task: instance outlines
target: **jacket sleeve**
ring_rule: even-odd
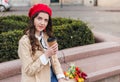
[[[26,74],[31,76],[35,74],[36,72],[40,72],[41,70],[45,65],[42,64],[38,56],[38,58],[35,59],[37,60],[33,60],[32,57],[31,52],[31,48],[30,44],[29,39],[23,38],[19,41],[18,54],[22,62],[22,69]],[[36,54],[44,54],[40,51],[36,51]]]
[[[58,59],[57,55],[53,55],[52,57],[52,61],[50,62],[52,62],[52,66],[55,73],[57,75],[61,74],[64,75],[63,72],[61,65]]]

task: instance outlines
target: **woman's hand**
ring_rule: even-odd
[[[58,44],[56,42],[55,44],[48,48],[45,52],[46,57],[51,57],[51,56],[56,54],[58,51]]]

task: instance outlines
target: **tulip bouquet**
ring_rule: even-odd
[[[79,69],[80,68],[74,65],[70,65],[70,66],[67,71],[64,72],[64,76],[65,75],[67,79],[75,79],[76,81],[77,82],[84,82],[86,80],[87,74],[83,72],[83,71]]]

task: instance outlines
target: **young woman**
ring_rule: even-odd
[[[22,77],[21,82],[65,82],[64,77],[65,79],[65,77],[62,70],[61,66],[59,62],[56,53],[57,55],[58,49],[58,44],[56,43],[50,47],[48,44],[47,40],[48,38],[53,36],[52,29],[52,22],[51,20],[52,12],[51,8],[44,4],[35,4],[37,5],[32,5],[34,6],[30,8],[29,13],[30,22],[29,26],[24,32],[24,34],[19,41],[18,54],[22,63]]]

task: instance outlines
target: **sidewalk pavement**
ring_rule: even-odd
[[[118,7],[92,7],[88,6],[76,5],[63,5],[62,7],[59,5],[50,5],[53,10],[53,17],[64,17],[76,19],[80,19],[87,23],[92,27],[91,29],[95,31],[103,32],[109,34],[117,36],[120,36],[120,8]],[[29,9],[29,7],[13,7],[12,6],[11,11],[2,13],[0,11],[0,16],[11,15],[27,15],[27,13]]]
[[[53,16],[56,17],[65,17],[77,19],[80,19],[84,21],[90,25],[91,27],[92,25],[92,30],[93,30],[106,33],[109,34],[117,36],[120,36],[120,8],[115,8],[114,6],[114,8],[96,7],[80,6],[63,6],[63,8],[57,7],[52,7],[54,12],[53,11]]]

